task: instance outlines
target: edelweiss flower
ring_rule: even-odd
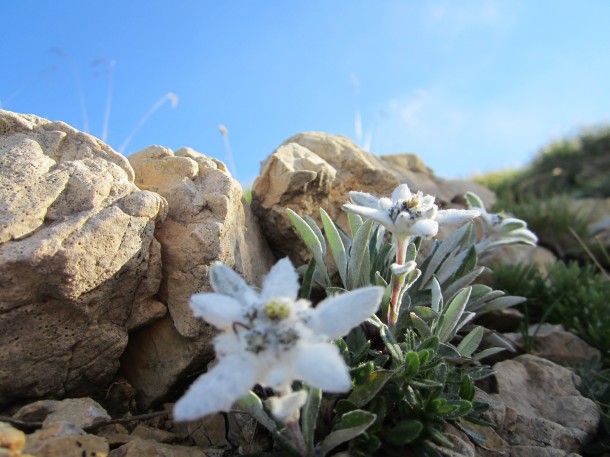
[[[473,210],[461,210],[455,209],[439,210],[432,195],[425,195],[420,191],[412,193],[409,189],[407,184],[401,184],[393,192],[391,198],[377,198],[367,193],[353,191],[349,193],[352,203],[344,204],[344,209],[374,220],[382,224],[400,240],[405,240],[412,236],[418,236],[429,238],[436,236],[439,229],[439,223],[458,224],[474,218],[479,215],[479,211]]]
[[[523,220],[495,213],[491,213],[486,210],[482,201],[475,193],[467,192],[466,197],[469,207],[480,211],[481,215],[479,221],[483,231],[483,239],[476,246],[478,251],[484,251],[501,245],[517,243],[523,243],[535,246],[538,241],[537,236],[527,228],[527,223]]]
[[[377,311],[383,292],[382,287],[368,287],[325,299],[314,309],[307,300],[297,300],[299,287],[297,274],[289,259],[283,259],[274,266],[266,277],[260,294],[249,287],[241,277],[228,267],[220,263],[212,264],[210,282],[215,292],[195,295],[190,301],[194,314],[223,331],[213,340],[218,362],[210,371],[198,378],[176,405],[173,413],[177,420],[191,420],[219,411],[228,411],[234,402],[245,395],[256,384],[271,388],[285,396],[291,395],[291,385],[296,379],[329,392],[343,392],[349,390],[351,383],[349,370],[338,350],[329,340],[343,336]],[[301,406],[302,398],[296,396],[272,408],[282,412],[279,416],[290,417],[294,409]]]

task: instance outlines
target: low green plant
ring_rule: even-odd
[[[553,323],[559,323],[582,338],[586,342],[601,351],[605,363],[610,362],[610,281],[594,266],[590,264],[581,265],[576,262],[558,261],[547,266],[547,273],[543,274],[536,266],[511,265],[499,266],[494,270],[495,287],[511,294],[516,293],[528,298],[523,306],[532,321],[537,322],[543,319]]]
[[[607,178],[610,167],[610,125],[585,128],[575,135],[551,142],[540,150],[529,165],[517,171],[498,172],[476,177],[476,181],[495,191],[503,202],[512,201],[520,204],[530,198],[538,198],[545,199],[560,195],[579,198],[586,197],[610,198],[610,182]]]
[[[541,245],[551,250],[561,258],[567,258],[582,253],[582,249],[573,233],[582,239],[590,239],[588,227],[591,216],[576,206],[571,198],[563,195],[547,199],[531,198],[519,203],[505,202],[504,209],[517,217],[527,221],[530,228],[539,238]]]

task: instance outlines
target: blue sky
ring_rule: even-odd
[[[377,154],[416,152],[440,177],[468,177],[474,173],[524,165],[547,141],[576,131],[579,127],[607,122],[610,117],[610,2],[603,0],[440,0],[436,1],[280,0],[187,0],[157,1],[22,0],[2,2],[0,101],[2,108],[63,121],[99,137],[127,155],[153,143],[177,149],[185,145],[231,164],[218,125],[226,125],[237,178],[247,186],[258,175],[260,162],[293,133],[314,130],[346,135]]]

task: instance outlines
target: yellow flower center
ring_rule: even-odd
[[[266,317],[273,321],[279,321],[285,319],[290,316],[290,307],[285,303],[277,301],[270,301],[264,305],[263,309]]]

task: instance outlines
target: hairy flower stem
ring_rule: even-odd
[[[392,290],[390,302],[388,309],[388,325],[391,331],[397,322],[400,308],[400,301],[402,294],[400,293],[406,278],[406,274],[399,275],[393,274],[391,279],[392,283]],[[406,260],[406,253],[409,239],[402,239],[397,236],[396,241],[397,245],[396,250],[396,264],[400,265],[404,265]]]
[[[311,454],[307,448],[300,426],[298,418],[297,420],[292,420],[286,423],[287,428],[292,440],[292,441],[300,455],[303,457],[311,457]]]

